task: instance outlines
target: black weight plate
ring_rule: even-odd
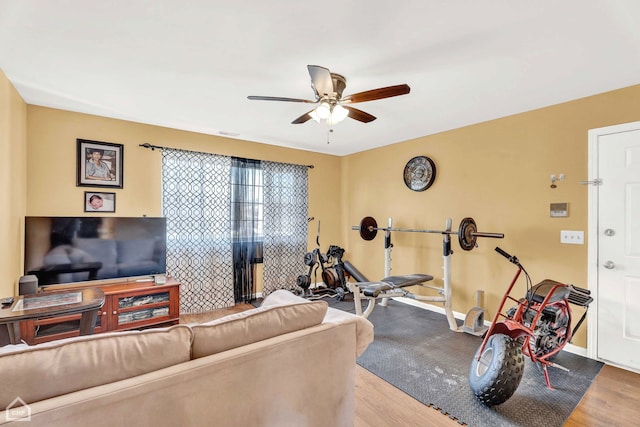
[[[304,261],[305,265],[310,266],[314,265],[317,263],[317,259],[314,253],[312,252],[307,252],[304,257]]]
[[[300,287],[306,290],[310,287],[311,281],[310,277],[308,276],[301,275],[297,277],[296,284]]]
[[[332,289],[335,289],[340,283],[337,273],[333,267],[329,267],[324,270],[321,275],[323,281],[326,286]]]
[[[377,224],[376,220],[372,217],[366,217],[361,220],[360,224],[360,228],[359,230],[361,238],[368,241],[372,240],[376,237],[377,233]]]
[[[474,234],[477,230],[476,224],[473,218],[467,217],[462,220],[459,227],[458,234],[459,243],[462,249],[466,251],[469,251],[475,248],[477,238]]]

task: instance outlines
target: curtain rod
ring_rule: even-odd
[[[166,147],[154,145],[147,143],[142,143],[144,144],[139,144],[140,147],[151,149],[152,151],[156,149],[162,150],[165,149],[169,149],[173,150],[182,151],[196,152],[197,151],[190,150],[178,149],[170,147]],[[288,163],[280,162],[275,162],[277,163],[288,164],[297,166],[301,166],[299,164]],[[314,165],[301,165],[305,166],[310,169],[314,169]],[[199,152],[197,153],[208,154],[214,154],[216,153],[211,153]]]

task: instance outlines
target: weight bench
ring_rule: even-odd
[[[398,297],[404,297],[415,298],[413,294],[402,288],[418,285],[440,290],[439,288],[424,285],[424,283],[433,280],[433,276],[425,274],[415,274],[399,276],[391,276],[375,282],[370,281],[361,273],[348,261],[344,261],[344,268],[357,282],[348,284],[358,288],[353,291],[356,314],[367,318],[374,308],[376,300],[382,299],[381,305],[386,306],[389,298]],[[368,304],[364,312],[362,310],[362,298],[368,300]],[[441,302],[444,301],[444,297],[431,297]]]
[[[349,272],[360,283],[356,283],[357,291],[353,292],[357,314],[361,314],[362,310],[361,303],[362,298],[369,299],[369,304],[364,314],[365,318],[372,311],[375,304],[375,299],[382,298],[381,305],[386,306],[389,298],[404,296],[422,301],[442,303],[451,331],[466,332],[481,336],[485,329],[483,320],[484,310],[478,306],[471,309],[465,319],[463,328],[459,327],[455,318],[452,307],[452,296],[450,266],[452,252],[451,247],[451,235],[457,235],[461,248],[467,252],[477,247],[476,241],[478,237],[496,238],[503,238],[505,234],[497,233],[478,232],[475,220],[469,217],[463,219],[457,231],[452,231],[452,219],[447,217],[445,230],[408,229],[392,228],[392,217],[388,218],[388,227],[378,227],[376,220],[372,217],[364,217],[358,225],[351,228],[358,231],[364,240],[373,240],[379,231],[385,231],[384,247],[385,251],[385,276],[390,276],[391,268],[391,231],[439,234],[443,235],[443,266],[444,274],[442,287],[437,287],[433,285],[425,285],[424,282],[432,280],[433,276],[425,275],[393,276],[386,278],[379,282],[370,282],[360,274],[360,278]],[[404,291],[402,287],[416,285],[438,291],[438,295],[429,296],[413,295]]]
[[[364,296],[377,298],[383,293],[390,291],[399,289],[410,286],[418,285],[428,281],[433,280],[433,276],[424,274],[411,274],[413,275],[399,276],[393,276],[385,278],[378,282],[360,282],[356,284],[360,289],[364,295]]]

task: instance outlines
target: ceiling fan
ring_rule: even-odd
[[[348,117],[366,123],[373,121],[377,117],[358,109],[345,104],[351,104],[370,101],[407,94],[410,92],[410,87],[406,84],[385,87],[361,92],[343,97],[343,92],[346,87],[346,78],[340,74],[332,73],[327,68],[315,65],[307,65],[308,71],[311,78],[311,86],[315,95],[315,100],[266,96],[247,96],[251,100],[260,100],[294,102],[319,104],[319,106],[295,119],[291,124],[300,124],[312,119],[318,122],[325,120],[330,125],[337,123]]]

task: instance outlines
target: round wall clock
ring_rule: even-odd
[[[423,156],[416,156],[407,162],[406,166],[405,166],[403,175],[405,184],[408,188],[414,191],[423,191],[429,188],[435,180],[436,176],[436,167],[434,162],[429,157]]]

